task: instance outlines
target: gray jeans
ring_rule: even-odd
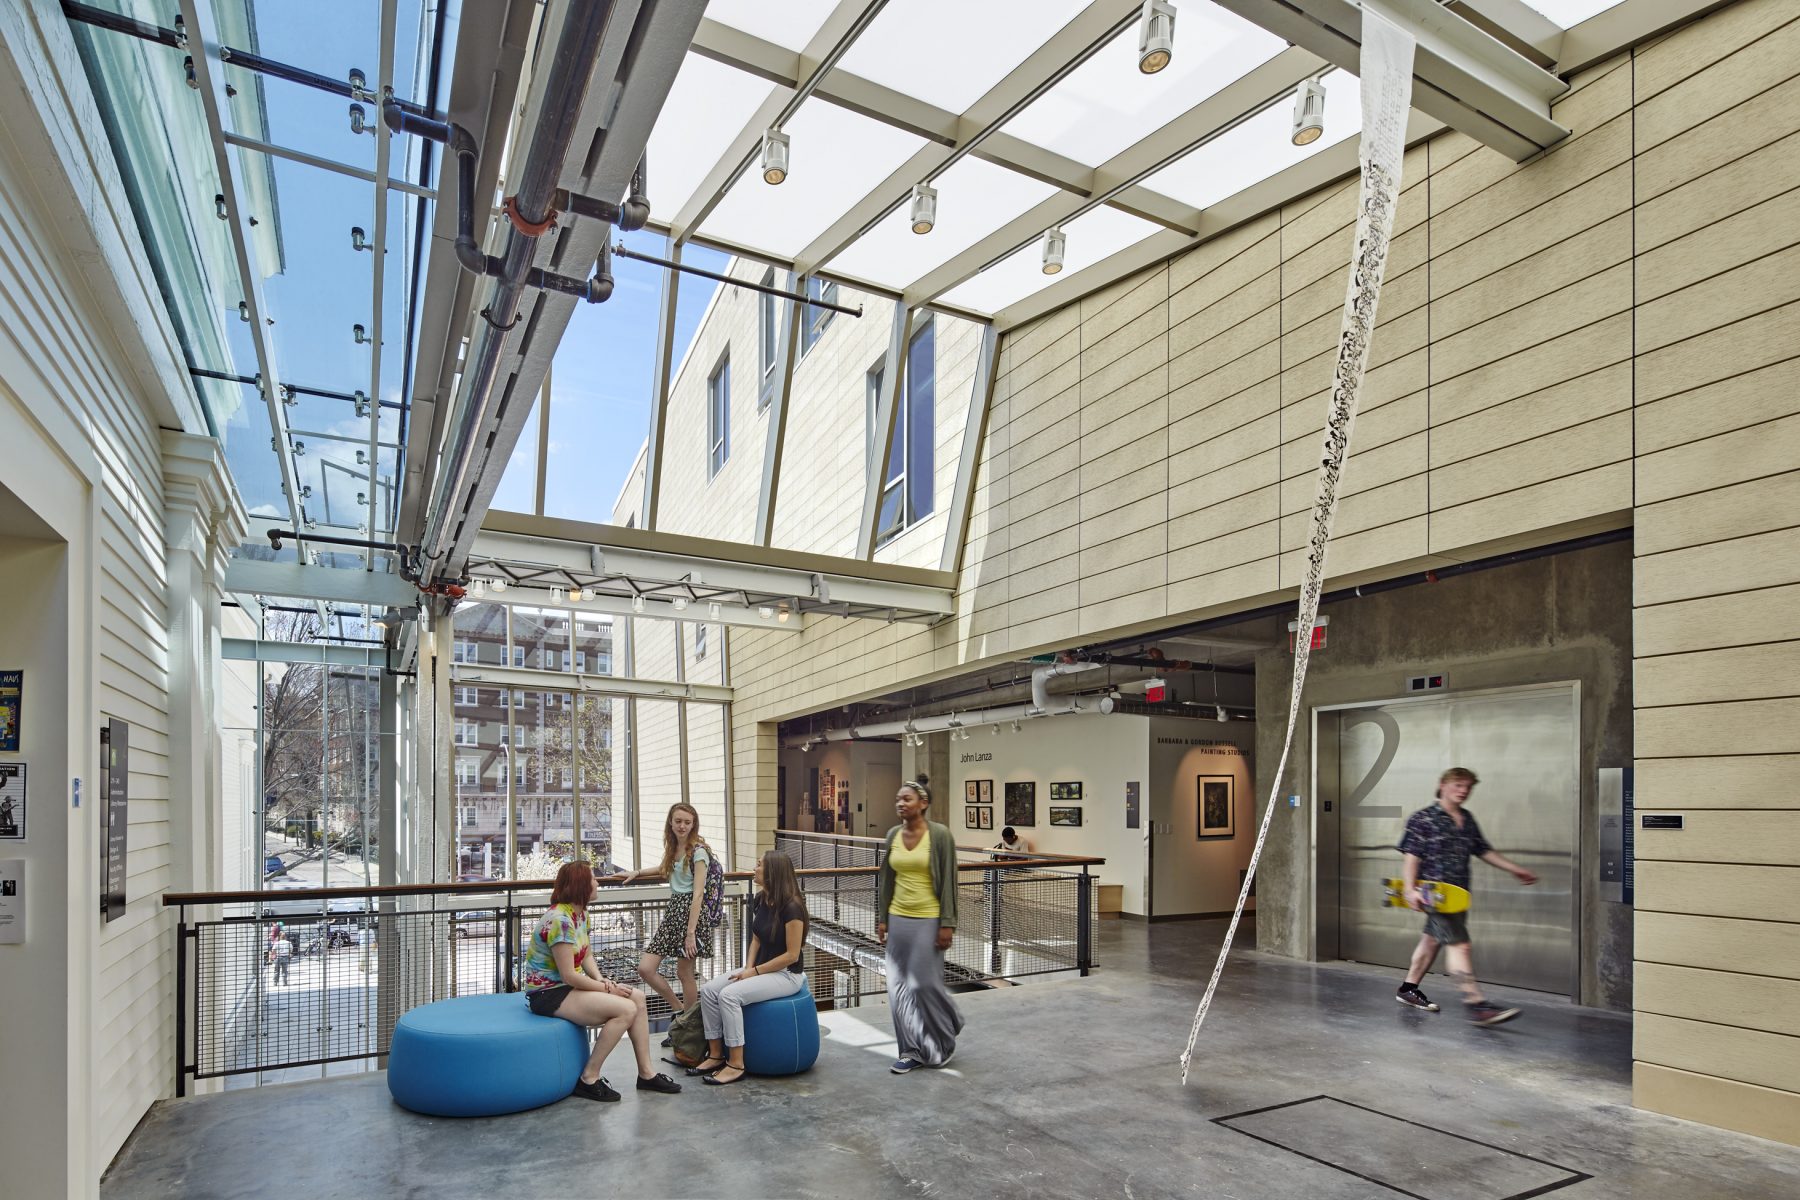
[[[707,1039],[721,1038],[727,1047],[742,1047],[745,1043],[743,1009],[745,1005],[789,996],[801,990],[805,982],[804,974],[783,970],[770,971],[742,980],[734,981],[723,975],[712,978],[700,987],[700,997],[704,1032]]]

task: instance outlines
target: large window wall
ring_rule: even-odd
[[[700,624],[628,619],[564,608],[467,602],[455,614],[452,662],[477,672],[486,665],[535,673],[543,684],[460,680],[452,684],[451,778],[455,792],[456,871],[458,879],[547,878],[563,863],[580,856],[604,873],[658,861],[661,819],[669,804],[687,798],[712,819],[710,841],[723,847],[725,747],[722,705],[686,701],[635,699],[593,688],[593,677],[610,677],[625,660],[632,628],[652,647],[670,639],[677,628],[691,646]],[[637,670],[650,678],[677,679],[671,655],[653,653]],[[696,678],[722,680],[722,663],[717,653]],[[702,730],[697,743],[685,731]],[[631,837],[641,819],[643,837]]]

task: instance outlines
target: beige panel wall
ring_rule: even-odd
[[[1635,189],[1636,401],[1634,409],[1637,560],[1635,599],[1637,810],[1682,813],[1682,831],[1638,831],[1635,1098],[1640,1105],[1800,1143],[1800,1028],[1791,1015],[1800,996],[1800,917],[1784,898],[1800,892],[1800,648],[1781,618],[1800,579],[1795,503],[1800,491],[1800,208],[1800,16],[1791,5],[1747,2],[1639,51],[1631,64],[1637,104],[1632,182]]]
[[[1579,74],[1554,109],[1574,135],[1522,165],[1449,132],[1409,151],[1388,278],[1331,557],[1337,585],[1636,524],[1632,577],[1639,805],[1688,812],[1689,829],[1643,845],[1637,913],[1645,925],[1637,1048],[1639,1103],[1756,1132],[1800,1130],[1800,1070],[1781,1011],[1790,976],[1756,966],[1736,924],[1705,935],[1660,920],[1766,921],[1796,911],[1778,899],[1800,873],[1800,712],[1793,641],[1769,617],[1800,596],[1800,476],[1800,206],[1800,14],[1786,0],[1745,0]],[[733,634],[738,835],[766,839],[774,819],[774,722],[984,664],[1236,611],[1290,596],[1300,576],[1314,461],[1354,215],[1351,185],[1319,191],[1003,337],[956,615],[934,629],[829,621],[796,638]],[[1761,999],[1749,1006],[1708,1003],[1721,985]]]

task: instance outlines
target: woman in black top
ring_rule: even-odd
[[[745,1074],[743,1007],[748,1004],[789,996],[801,990],[806,982],[801,961],[809,914],[791,861],[784,852],[770,850],[760,858],[753,871],[758,892],[752,913],[752,935],[748,955],[749,965],[729,975],[711,979],[699,989],[704,1031],[708,1041],[708,1057],[687,1073],[704,1076],[707,1084],[723,1085],[735,1082]]]

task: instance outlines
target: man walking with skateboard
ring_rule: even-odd
[[[1478,779],[1472,771],[1456,766],[1440,776],[1436,802],[1409,817],[1398,848],[1404,857],[1402,876],[1407,905],[1417,911],[1426,911],[1427,899],[1418,885],[1422,878],[1469,889],[1471,857],[1477,857],[1513,875],[1523,886],[1537,882],[1536,875],[1505,858],[1489,845],[1475,820],[1463,807]],[[1448,949],[1450,972],[1464,991],[1467,1018],[1476,1025],[1493,1026],[1518,1016],[1520,1009],[1493,1004],[1485,998],[1475,978],[1466,914],[1427,911],[1424,931],[1413,954],[1409,972],[1395,995],[1401,1004],[1430,1011],[1439,1010],[1418,987],[1443,947]]]

